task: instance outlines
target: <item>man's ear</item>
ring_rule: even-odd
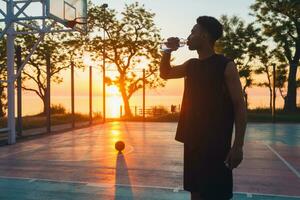
[[[210,38],[209,34],[207,32],[203,32],[201,35],[202,39],[209,40]]]
[[[203,39],[210,41],[212,43],[214,43],[214,41],[209,34],[209,33],[208,34],[207,32],[203,33],[203,37],[202,35]]]

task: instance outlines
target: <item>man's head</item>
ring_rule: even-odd
[[[193,28],[189,37],[188,38],[188,45],[190,50],[197,50],[205,48],[209,46],[213,47],[215,43],[218,39],[222,37],[223,33],[223,27],[221,23],[216,19],[214,17],[206,16],[201,16],[197,18],[197,23]]]

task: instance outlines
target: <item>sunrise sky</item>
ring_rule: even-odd
[[[255,17],[248,15],[251,11],[249,7],[256,1],[252,0],[228,0],[224,1],[210,0],[187,0],[183,1],[165,0],[139,0],[138,2],[143,5],[149,10],[156,14],[154,19],[156,24],[161,30],[162,37],[167,38],[171,36],[176,36],[182,38],[186,38],[189,34],[193,26],[196,22],[196,18],[201,15],[209,15],[218,18],[224,14],[231,16],[236,15],[240,17],[247,22],[251,22],[255,21]],[[147,89],[147,96],[165,96],[166,99],[174,97],[174,103],[180,103],[183,90],[183,79],[178,79],[176,80],[168,80],[166,86],[167,87],[151,90]],[[248,89],[250,105],[252,107],[268,105],[268,90],[265,88],[254,88],[256,87]],[[77,77],[76,86],[76,95],[80,96],[84,96],[88,95],[88,70],[84,72],[78,71],[75,78]],[[124,8],[125,4],[128,4],[136,2],[136,0],[112,0],[106,1],[92,0],[93,4],[101,5],[106,2],[109,8],[114,9],[120,13]],[[180,49],[173,54],[174,61],[173,64],[179,64],[192,57],[197,57],[196,52],[191,52],[186,47]],[[53,85],[53,95],[62,96],[69,92],[69,87],[70,79],[68,70],[64,76],[64,83],[57,85]],[[93,89],[95,95],[102,95],[101,72],[95,67],[93,79]],[[146,103],[152,105],[160,102],[156,98],[152,100],[149,98]],[[278,105],[282,106],[283,101],[278,97]],[[256,75],[255,80],[262,80],[263,77],[257,77]],[[142,101],[139,97],[132,101]],[[111,88],[108,88],[108,93],[110,93]],[[141,95],[141,90],[136,95]]]
[[[154,19],[156,24],[161,30],[162,37],[167,38],[171,36],[176,36],[182,38],[186,38],[189,34],[193,26],[196,22],[196,18],[201,15],[209,15],[218,18],[222,15],[225,14],[230,16],[235,15],[239,16],[247,22],[251,22],[255,21],[255,17],[248,15],[251,11],[249,7],[254,3],[254,0],[229,0],[225,1],[209,0],[187,0],[183,1],[161,0],[139,0],[139,4],[144,4],[147,9],[150,10],[156,14]],[[155,95],[160,94],[176,96],[177,95],[182,95],[183,87],[183,82],[182,78],[177,80],[168,80],[165,88],[159,88],[154,91],[148,91],[150,95]],[[102,5],[103,3],[107,3],[109,8],[114,9],[118,12],[121,12],[124,8],[125,4],[128,4],[136,2],[136,0],[113,0],[105,1],[93,0],[92,2],[97,5]],[[182,48],[173,54],[174,61],[173,64],[179,64],[192,57],[198,57],[195,51],[190,51],[186,48]],[[258,88],[249,89],[249,94],[258,95],[268,95],[268,91],[266,89]],[[83,83],[79,92],[83,96],[85,92]],[[56,89],[58,95],[60,92],[59,88]],[[256,77],[257,80],[262,78]],[[98,85],[94,86],[98,88]]]
[[[256,19],[249,15],[250,10],[249,7],[255,0],[228,0],[224,1],[210,0],[186,0],[182,1],[166,0],[139,0],[139,4],[144,4],[147,9],[149,9],[156,14],[155,19],[156,24],[161,30],[162,38],[167,38],[171,36],[176,36],[182,38],[186,38],[189,34],[193,26],[196,22],[196,18],[201,15],[209,15],[218,18],[223,14],[230,15],[236,15],[248,22],[252,22]],[[166,87],[162,89],[158,89],[162,94],[177,95],[181,95],[183,86],[182,80],[169,80]],[[113,0],[105,1],[93,0],[93,3],[100,5],[104,3],[108,4],[109,8],[113,8],[117,11],[121,11],[124,7],[125,3],[127,4],[137,2],[134,0]],[[186,48],[182,48],[173,54],[174,60],[173,64],[178,64],[186,60],[191,57],[197,57],[196,52],[191,52]]]
[[[155,13],[155,23],[161,30],[162,37],[167,38],[171,36],[176,36],[182,38],[186,38],[189,34],[194,24],[197,17],[201,15],[209,15],[218,18],[223,14],[240,16],[243,19],[248,22],[254,21],[254,17],[248,16],[250,11],[249,6],[255,1],[251,0],[229,0],[225,1],[209,0],[188,0],[182,1],[160,0],[139,0],[138,2],[145,5],[145,7]],[[183,87],[183,82],[182,78],[177,80],[169,80],[165,88],[160,88],[153,91],[148,91],[150,95],[162,94],[175,96],[178,95],[182,95]],[[114,9],[118,12],[121,12],[124,8],[125,4],[128,4],[136,2],[135,0],[113,0],[105,1],[93,0],[92,2],[97,5],[102,5],[103,3],[107,3],[109,8]],[[182,48],[173,54],[174,61],[173,64],[179,64],[192,57],[197,57],[196,52],[191,52],[186,48]],[[85,83],[80,86],[79,94],[84,95],[85,91]],[[60,90],[60,85],[56,90],[58,95],[65,92]],[[66,83],[68,81],[66,75]],[[98,85],[94,86],[98,88]],[[255,91],[259,93],[259,90]],[[96,89],[95,91],[100,91]]]
[[[196,17],[203,15],[209,15],[218,18],[224,14],[231,16],[235,14],[247,22],[251,22],[255,21],[255,17],[248,15],[251,11],[249,7],[256,1],[252,0],[228,0],[224,1],[210,0],[186,0],[182,1],[168,0],[139,0],[139,4],[144,4],[146,8],[156,14],[154,19],[157,27],[161,29],[161,34],[163,38],[167,38],[171,36],[176,36],[182,38],[186,38],[189,34],[193,26],[196,22]],[[148,98],[147,103],[149,105],[154,105],[161,102],[165,102],[166,105],[170,103],[180,103],[183,90],[183,79],[179,79],[175,80],[168,80],[166,86],[167,87],[151,90],[147,89],[147,96],[158,96],[154,98]],[[51,94],[54,100],[53,103],[59,103],[65,101],[63,104],[69,107],[69,100],[65,100],[70,97],[70,70],[61,73],[64,80],[62,84],[53,84],[51,88]],[[88,70],[75,70],[75,96],[88,96]],[[264,88],[254,88],[256,87],[248,89],[250,103],[251,107],[260,106],[265,106],[268,101],[268,90]],[[136,0],[108,0],[106,1],[92,0],[93,4],[101,5],[106,2],[109,8],[114,9],[120,13],[124,8],[125,4],[128,4],[136,2]],[[102,73],[99,69],[99,66],[93,66],[93,88],[94,96],[102,96]],[[172,54],[174,59],[173,64],[179,64],[192,57],[197,57],[196,52],[191,52],[185,47]],[[121,105],[121,100],[118,96],[116,88],[108,88],[108,94],[113,95],[117,103]],[[31,92],[24,92],[26,96],[35,96],[35,94]],[[133,101],[141,104],[141,97],[137,97]],[[32,102],[34,101],[25,97],[23,101]],[[262,80],[263,77],[257,77],[256,75],[255,80]],[[281,106],[283,101],[278,97],[278,101]],[[83,107],[85,106],[87,100],[82,100]],[[142,95],[140,90],[136,95],[137,96]],[[42,103],[36,97],[35,102]],[[119,108],[115,105],[116,113]],[[37,12],[37,9],[32,9],[33,12]],[[174,97],[173,102],[168,101]],[[100,103],[97,109],[100,109]],[[111,75],[110,71],[107,75]],[[86,111],[86,108],[81,109]],[[161,101],[157,98],[160,97]]]

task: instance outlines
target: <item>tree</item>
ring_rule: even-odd
[[[6,55],[6,42],[5,38],[2,38],[0,41],[0,80],[3,81],[7,80],[7,76]],[[5,82],[0,82],[0,117],[4,117],[6,113],[5,112],[6,108],[7,110],[7,105],[6,98],[5,89],[7,85]]]
[[[132,117],[129,100],[136,91],[142,88],[142,73],[138,73],[137,70],[145,69],[146,79],[146,83],[149,87],[153,88],[164,85],[164,81],[159,78],[158,72],[161,55],[159,51],[159,46],[161,39],[159,31],[153,22],[154,14],[146,10],[144,6],[141,6],[137,3],[126,5],[124,10],[118,19],[117,14],[114,10],[104,9],[100,6],[94,6],[89,10],[91,29],[96,33],[100,33],[104,30],[107,36],[106,38],[101,37],[99,34],[91,38],[89,49],[97,55],[97,57],[101,56],[103,59],[103,55],[117,73],[117,77],[107,77],[106,80],[108,84],[114,84],[118,87],[122,97],[125,109],[125,116]],[[105,55],[103,50],[105,45],[106,50]]]
[[[263,28],[263,33],[267,36],[272,38],[276,45],[276,48],[281,51],[289,65],[288,84],[287,95],[285,99],[284,110],[288,112],[296,112],[297,85],[296,78],[297,73],[297,69],[299,65],[300,53],[300,17],[299,0],[275,0],[271,1],[265,0],[257,0],[251,7],[257,19],[261,24]]]
[[[281,93],[280,93],[283,98],[284,98],[282,91],[284,87],[286,81],[285,76],[286,78],[286,69],[285,71],[286,66],[284,62],[285,60],[277,49],[274,49],[270,51],[268,49],[264,44],[258,53],[257,57],[260,62],[257,69],[255,71],[256,74],[264,74],[267,79],[266,81],[261,81],[255,84],[260,87],[267,87],[269,91],[269,106],[271,111],[272,109],[272,96],[275,91],[274,92],[272,87],[273,81],[272,83],[273,77],[273,65],[275,65],[276,77],[275,83],[275,87],[278,87]]]
[[[29,60],[22,72],[23,74],[22,88],[28,91],[32,91],[39,96],[43,103],[43,114],[47,113],[46,112],[46,93],[47,87],[46,80],[47,76],[46,71],[46,57],[48,54],[51,58],[50,74],[51,80],[56,83],[61,83],[64,79],[58,74],[63,70],[68,68],[69,66],[65,64],[66,56],[65,52],[61,48],[61,41],[63,38],[61,37],[57,39],[58,35],[48,34],[44,39],[44,40],[38,47]],[[31,34],[26,35],[22,35],[16,39],[18,44],[24,49],[30,49],[37,39],[38,36]],[[24,55],[29,53],[26,50],[21,53]],[[28,82],[34,83],[29,85]]]
[[[63,51],[65,55],[65,64],[68,66],[72,65],[73,63],[76,68],[80,68],[85,69],[86,65],[85,67],[83,61],[83,56],[85,52],[85,46],[86,38],[82,35],[78,33],[64,33],[62,36],[63,40],[61,41],[62,43],[60,51]]]
[[[284,100],[285,100],[287,95],[286,94],[285,87],[286,89],[287,78],[288,80],[287,76],[288,72],[287,70],[287,66],[284,64],[279,64],[281,65],[277,66],[276,73],[276,79],[275,86],[279,89],[280,95],[283,99]]]
[[[262,82],[256,83],[257,86],[262,87],[267,87],[269,91],[269,107],[271,111],[272,109],[272,94],[273,96],[272,81],[273,76],[272,73],[272,65],[274,64],[272,61],[272,54],[266,51],[266,49],[262,49],[261,53],[259,56],[260,61],[261,65],[255,71],[256,74],[263,74],[266,76],[267,80]]]
[[[219,21],[223,24],[224,32],[224,36],[217,42],[216,46],[216,50],[222,53],[228,57],[234,60],[238,68],[240,77],[241,77],[243,86],[243,91],[245,98],[246,104],[248,107],[248,99],[247,88],[253,86],[253,80],[252,73],[255,66],[254,59],[256,58],[259,51],[263,46],[264,39],[260,36],[260,29],[254,27],[253,22],[247,25],[240,19],[236,16],[229,17],[224,14]]]

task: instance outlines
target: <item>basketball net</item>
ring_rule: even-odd
[[[76,24],[80,24],[82,25],[87,24],[87,18],[85,17],[77,17],[79,18],[75,18],[74,20],[68,20],[66,23],[66,27],[74,29],[72,28],[74,28]]]

